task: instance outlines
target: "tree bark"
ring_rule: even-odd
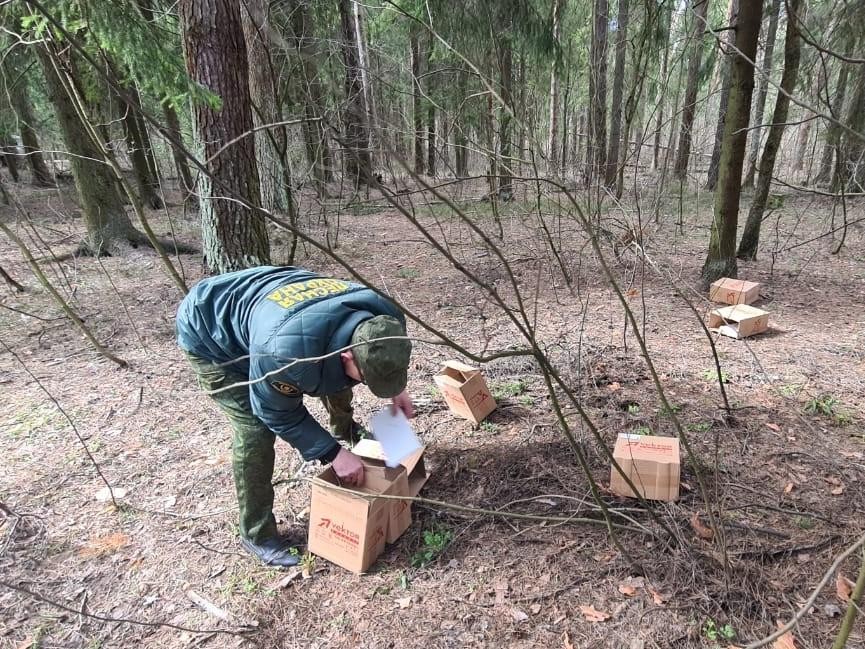
[[[772,71],[773,58],[781,5],[781,0],[772,0],[770,19],[767,29],[762,65],[762,70],[754,112],[753,122],[755,126],[763,123],[770,76]],[[761,139],[762,129],[750,129],[751,143],[749,153],[748,171],[743,182],[743,187],[753,187]]]
[[[427,166],[429,177],[436,177],[436,112],[434,103],[430,102],[428,105],[427,118]]]
[[[692,4],[694,16],[691,34],[692,53],[689,62],[678,149],[673,172],[675,178],[682,180],[687,176],[687,172],[691,149],[693,126],[696,108],[696,100],[699,83],[699,75],[703,46],[703,35],[706,29],[706,22],[709,0],[693,0]]]
[[[609,142],[604,175],[604,182],[607,187],[613,187],[616,183],[618,174],[622,119],[622,103],[624,92],[625,62],[627,47],[627,34],[629,18],[629,0],[619,0],[617,26],[617,36],[613,80]],[[626,140],[623,147],[626,152],[628,145]]]
[[[772,118],[772,122],[762,156],[760,160],[758,180],[737,254],[739,259],[756,260],[762,218],[769,192],[778,150],[779,150],[787,118],[790,101],[788,95],[793,93],[797,82],[800,57],[800,40],[797,19],[800,0],[787,0],[789,12],[784,49],[784,69]]]
[[[661,71],[657,92],[657,117],[654,130],[653,145],[652,170],[657,171],[659,168],[659,157],[661,149],[661,143],[662,127],[664,123],[664,105],[668,87],[668,71],[669,53],[672,29],[673,27],[671,20],[666,26],[666,31],[663,44],[663,51]]]
[[[731,55],[726,53],[732,40],[734,31],[730,29],[723,38],[724,44],[719,46],[722,53],[718,64],[722,70],[722,82],[714,144],[707,176],[706,190],[714,190],[717,184],[721,154],[721,147],[730,92],[732,61]],[[739,0],[730,0],[728,22],[729,26],[735,26],[737,19]]]
[[[248,83],[252,109],[253,126],[257,129],[254,135],[255,149],[260,188],[261,206],[272,213],[289,211],[291,188],[286,184],[287,171],[284,165],[287,153],[287,133],[284,126],[261,127],[282,121],[283,117],[277,100],[273,66],[270,56],[270,25],[267,2],[263,0],[241,0],[241,18],[249,65]]]
[[[254,206],[258,207],[260,194],[253,138],[245,136],[253,127],[247,78],[248,70],[246,49],[243,37],[239,4],[233,0],[180,0],[179,8],[187,70],[193,80],[219,96],[222,105],[217,109],[202,102],[193,105],[193,117],[197,134],[209,174],[200,175],[200,205],[205,263],[212,272],[221,273],[270,263],[268,234],[263,216],[240,205],[235,199],[241,199]]]
[[[460,113],[458,113],[454,123],[455,163],[456,177],[463,178],[468,175],[467,154],[467,148],[468,141],[464,129],[469,127],[466,123],[459,119]],[[468,92],[468,72],[462,68],[458,74],[458,104],[461,108],[466,99]]]
[[[838,187],[846,187],[847,191],[862,192],[865,188],[865,142],[858,136],[845,131],[842,143],[839,152],[839,160],[838,165],[840,169],[836,174]],[[865,65],[860,64],[856,74],[855,84],[844,122],[856,133],[862,134],[865,129]]]
[[[338,0],[342,42],[343,63],[345,70],[344,86],[345,90],[345,109],[343,114],[344,132],[344,164],[346,177],[356,189],[362,183],[368,183],[371,177],[371,158],[369,146],[369,132],[367,118],[367,110],[353,13],[350,0]]]
[[[109,166],[103,163],[104,156],[85,129],[55,65],[63,66],[62,73],[72,79],[76,79],[74,63],[71,58],[63,59],[55,52],[53,43],[46,42],[36,50],[45,79],[48,97],[54,109],[66,147],[70,154],[70,165],[86,227],[86,233],[82,251],[96,256],[109,255],[118,251],[120,244],[125,243],[136,245],[145,241],[145,237],[134,228],[125,210],[123,200],[118,192],[116,179]]]
[[[736,27],[735,45],[736,49],[731,62],[731,83],[721,151],[718,184],[715,191],[714,210],[708,254],[702,273],[704,281],[708,284],[722,277],[736,277],[737,269],[735,252],[741,187],[741,181],[754,81],[754,69],[751,63],[755,58],[762,13],[762,2],[741,2]]]
[[[589,111],[589,130],[586,153],[586,181],[589,185],[604,169],[606,161],[606,109],[608,4],[608,0],[594,0],[592,40],[590,54],[589,89],[590,106]]]
[[[424,134],[422,104],[422,88],[421,84],[422,66],[420,47],[420,33],[418,27],[412,24],[409,30],[412,83],[412,112],[414,135],[413,139],[414,163],[414,173],[420,175],[425,172],[424,151]]]

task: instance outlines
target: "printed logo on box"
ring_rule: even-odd
[[[350,544],[356,546],[360,544],[360,535],[340,524],[332,524],[332,520],[328,518],[322,518],[317,527],[323,527],[331,537],[348,542]]]

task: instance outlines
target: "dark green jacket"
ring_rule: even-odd
[[[337,442],[308,412],[303,403],[303,395],[322,396],[334,394],[357,383],[345,375],[339,353],[320,361],[296,363],[287,368],[295,359],[322,356],[349,345],[354,330],[363,321],[379,315],[391,315],[405,323],[404,317],[392,303],[361,284],[319,276],[303,269],[291,267],[257,267],[252,269],[207,278],[194,287],[179,306],[176,322],[178,344],[184,351],[217,363],[231,363],[233,368],[249,376],[251,409],[270,429],[297,449],[306,460],[317,459],[332,452]]]

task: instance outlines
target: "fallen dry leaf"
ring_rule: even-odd
[[[126,534],[120,533],[113,533],[107,535],[90,539],[86,545],[79,551],[79,556],[87,558],[95,558],[110,554],[123,547],[129,544],[129,538]]]
[[[797,649],[792,633],[789,630],[772,643],[772,649]],[[780,630],[784,625],[781,621],[777,621],[777,625]]]
[[[843,494],[844,490],[844,486],[839,486],[833,489],[829,492],[833,495],[837,496]]]
[[[621,389],[621,386],[619,382],[614,382],[607,385],[607,389],[611,392],[615,392]]]
[[[633,596],[636,592],[636,588],[632,586],[624,584],[618,584],[618,591],[627,597]]]
[[[535,615],[539,614],[542,608],[541,604],[532,604],[530,607],[531,612]]]
[[[301,574],[302,570],[298,568],[295,568],[275,583],[273,585],[271,588],[272,590],[276,590],[285,588],[293,581],[298,578]]]
[[[585,606],[584,604],[579,607],[586,620],[593,623],[606,621],[612,616],[608,613],[595,609],[594,605]]]
[[[791,493],[794,487],[794,483],[793,482],[789,482],[784,488],[784,494],[788,494]]]
[[[563,637],[563,649],[574,649],[574,645],[571,642],[567,631],[565,631]]]
[[[766,427],[776,432],[780,432],[780,428],[781,427],[776,424],[772,423],[766,423]]]
[[[114,487],[110,490],[109,487],[105,486],[96,493],[95,496],[96,500],[100,502],[112,502],[111,493],[113,490],[114,498],[115,500],[119,500],[125,497],[128,492],[127,489],[120,487]]]
[[[636,297],[639,293],[639,292],[636,288],[631,288],[626,291],[626,294],[628,298],[632,298]]]
[[[395,602],[399,607],[401,609],[405,609],[410,607],[412,598],[410,597],[400,598],[396,599]]]
[[[520,609],[516,608],[512,608],[510,611],[512,618],[517,622],[521,622],[529,619],[529,615]]]
[[[653,588],[648,589],[652,596],[654,604],[658,606],[662,606],[665,602],[667,598]]]
[[[843,602],[849,602],[854,585],[852,581],[848,579],[840,572],[836,575],[836,593],[839,599]]]
[[[702,523],[699,517],[699,512],[695,512],[691,518],[690,523],[694,531],[700,539],[709,540],[713,538],[714,534],[713,530]]]

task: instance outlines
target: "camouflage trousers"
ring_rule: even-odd
[[[232,466],[239,511],[239,530],[241,535],[257,543],[278,535],[273,511],[274,493],[272,485],[275,456],[274,447],[276,436],[264,423],[253,414],[250,403],[248,386],[242,385],[209,395],[226,415],[233,431],[232,446]],[[207,392],[248,380],[247,376],[232,370],[231,366],[222,366],[191,354],[186,354],[196,374],[199,387]],[[337,438],[348,438],[352,428],[352,391],[350,388],[321,399],[330,417],[330,429]]]

